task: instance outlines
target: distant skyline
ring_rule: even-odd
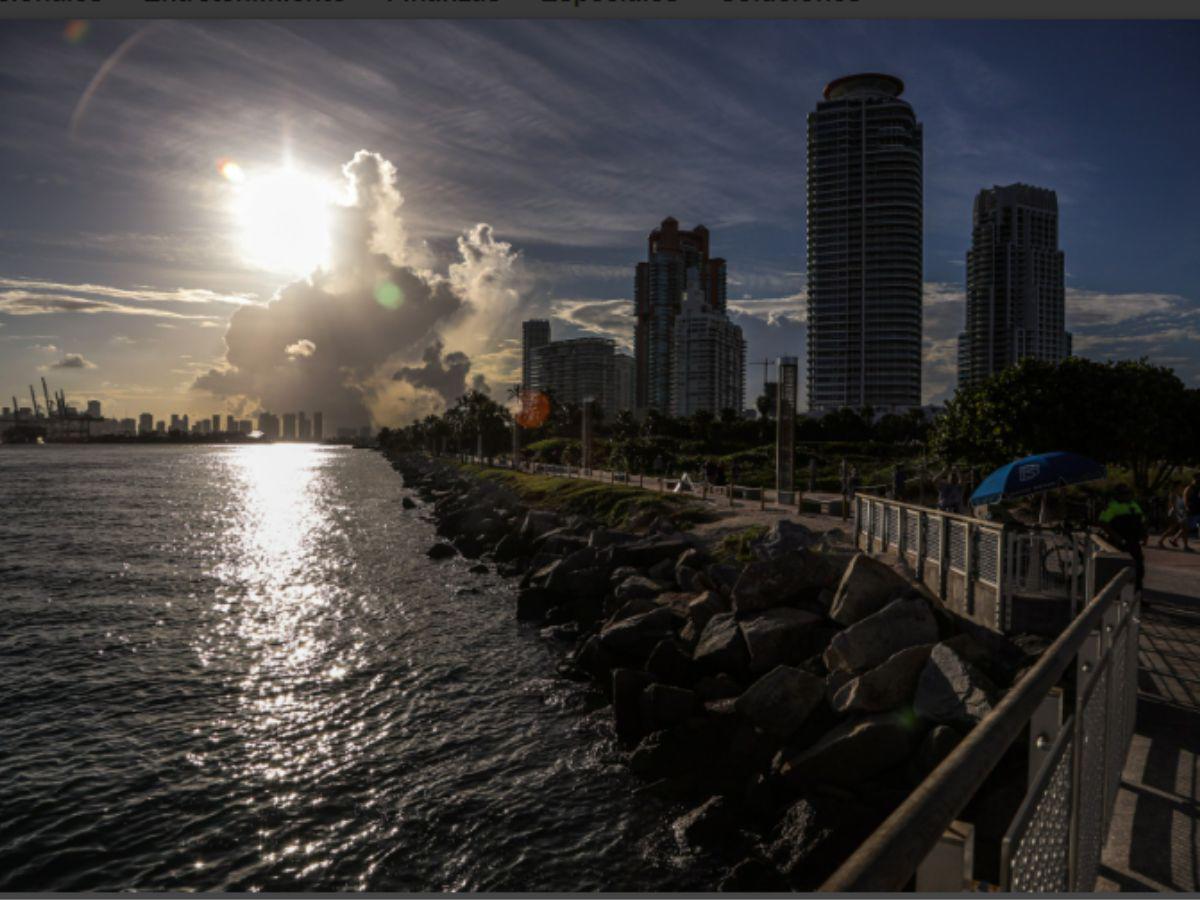
[[[1149,357],[1200,387],[1200,182],[1193,165],[1200,134],[1200,23],[1166,22],[253,22],[93,21],[68,33],[60,21],[0,24],[0,147],[6,160],[0,188],[0,395],[21,394],[44,373],[77,407],[99,398],[110,416],[169,409],[195,416],[299,408],[301,395],[325,410],[327,427],[408,421],[483,377],[499,398],[520,375],[521,320],[548,317],[558,336],[608,335],[628,351],[633,335],[633,272],[648,232],[669,214],[689,228],[704,223],[728,263],[729,310],[748,342],[747,405],[760,390],[763,357],[804,356],[805,119],[827,81],[856,71],[885,71],[899,76],[924,129],[924,402],[941,402],[953,391],[973,199],[980,189],[1019,181],[1057,191],[1066,264],[1067,322],[1077,354],[1097,359]],[[325,258],[328,274],[313,284],[298,283],[309,259]],[[261,308],[290,282],[284,303]],[[330,200],[350,203],[343,212],[325,213]],[[297,173],[279,176],[286,156]]]

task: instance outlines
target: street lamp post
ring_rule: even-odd
[[[592,396],[583,398],[582,411],[582,437],[581,468],[584,474],[590,474],[592,457],[591,410]]]

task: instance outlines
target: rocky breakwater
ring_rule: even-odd
[[[784,519],[753,547],[756,559],[739,567],[715,560],[704,543],[661,518],[619,530],[527,506],[501,486],[417,456],[392,460],[432,510],[444,541],[429,548],[431,557],[458,555],[490,561],[499,573],[521,578],[516,616],[542,625],[545,636],[564,642],[560,674],[594,684],[610,702],[617,740],[628,750],[628,764],[651,791],[692,807],[673,823],[683,845],[725,859],[729,872],[719,888],[730,890],[812,890],[828,876],[995,705],[1045,646],[1038,640],[1008,640],[952,614],[907,573]],[[963,816],[974,821],[985,864],[1024,788],[1023,755],[1015,751],[983,787]]]

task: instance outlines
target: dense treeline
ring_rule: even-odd
[[[1200,464],[1200,390],[1187,388],[1172,371],[1143,361],[1098,363],[1077,357],[1056,364],[1026,360],[976,387],[958,391],[932,423],[920,411],[875,417],[871,410],[842,409],[818,418],[796,417],[796,472],[801,483],[812,459],[819,489],[837,490],[842,459],[858,468],[862,484],[888,483],[892,466],[903,462],[913,475],[955,465],[986,471],[1024,455],[1055,450],[1078,452],[1127,472],[1139,497],[1159,495],[1186,466]],[[773,484],[776,422],[765,416],[747,420],[731,410],[676,419],[651,411],[639,421],[627,410],[610,419],[593,410],[593,465],[646,473],[698,471],[707,463],[721,464],[745,484]],[[506,456],[512,453],[515,417],[523,459],[577,466],[581,461],[582,409],[545,395],[520,409],[517,392],[510,392],[508,407],[475,390],[463,396],[441,416],[430,415],[403,428],[381,432],[380,440],[391,448]]]

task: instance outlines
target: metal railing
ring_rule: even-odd
[[[1007,891],[1059,892],[1092,890],[1134,725],[1137,690],[1138,597],[1132,591],[1131,571],[1122,568],[1087,605],[1002,700],[824,884],[822,890],[844,892],[904,890],[916,874],[917,891],[926,883],[946,884],[948,878],[927,873],[932,860],[944,867],[947,854],[938,851],[952,839],[960,847],[963,828],[956,820],[999,763],[1023,735],[1028,735],[1028,764],[1025,796],[999,844],[999,887]],[[964,860],[986,857],[976,849],[957,856],[956,890],[966,889],[979,874],[965,870]],[[1066,715],[1067,698],[1074,696],[1073,711]]]
[[[922,582],[956,613],[999,632],[1030,631],[1057,634],[1079,610],[1086,595],[1088,562],[1092,554],[1092,543],[1086,533],[1071,534],[1050,530],[1018,530],[996,522],[859,493],[853,499],[854,545],[869,553],[891,552],[899,555]]]

